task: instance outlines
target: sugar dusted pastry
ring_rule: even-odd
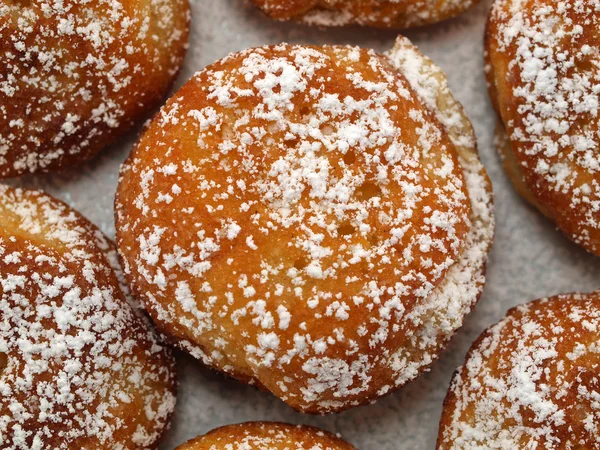
[[[384,28],[406,28],[439,22],[455,16],[465,11],[477,3],[477,0],[252,0],[256,5],[270,17],[281,20],[294,20],[317,26],[341,26],[354,24]]]
[[[168,91],[183,62],[189,27],[189,0],[72,0],[50,1],[37,0],[19,1],[0,1],[0,178],[12,177],[32,172],[56,170],[88,159],[111,143],[159,103]]]
[[[537,301],[510,310],[506,318],[483,333],[472,347],[463,366],[456,373],[445,402],[438,442],[438,450],[523,449],[542,449],[555,450],[600,448],[600,406],[599,399],[600,377],[600,293],[586,295],[572,294]]]
[[[128,302],[121,290],[115,249],[97,228],[67,206],[40,192],[21,190],[0,186],[0,447],[4,450],[42,449],[63,450],[81,449],[132,450],[156,449],[158,439],[166,428],[175,404],[175,384],[174,361],[158,340],[139,310]]]
[[[492,189],[477,154],[474,132],[462,109],[449,92],[444,74],[405,39],[401,39],[388,55],[351,47],[311,47],[283,45],[246,50],[229,56],[198,73],[165,106],[140,139],[123,169],[116,200],[118,244],[128,280],[159,328],[177,344],[214,369],[268,390],[298,410],[314,413],[334,412],[367,403],[406,384],[428,368],[477,302],[483,288],[486,257],[493,237]]]
[[[522,195],[553,221],[571,239],[595,255],[600,255],[600,90],[600,38],[598,31],[600,24],[600,8],[597,0],[562,1],[558,0],[496,0],[490,14],[486,39],[487,70],[491,97],[502,121],[498,129],[498,147],[503,157],[508,174]]]
[[[254,422],[222,427],[180,446],[175,450],[311,450],[354,450],[353,446],[330,434],[315,428],[303,426],[295,426],[283,424]]]

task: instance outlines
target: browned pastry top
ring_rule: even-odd
[[[8,450],[35,449],[71,450],[77,448],[116,450],[154,449],[167,424],[175,404],[175,385],[174,362],[135,307],[128,303],[121,290],[115,250],[98,229],[65,205],[40,192],[17,190],[0,185],[0,448]]]
[[[187,0],[94,0],[28,1],[7,0],[0,2],[0,178],[15,176],[28,172],[53,170],[82,161],[110,143],[135,120],[140,118],[164,96],[183,61],[188,32],[189,6]]]
[[[438,444],[440,450],[464,450],[545,449],[552,450],[585,449],[600,449],[600,293],[586,295],[566,295],[537,301],[511,310],[506,318],[486,331],[473,345],[464,365],[456,374],[445,402]]]
[[[568,236],[593,253],[600,255],[600,3],[596,0],[497,0],[492,9],[487,32],[488,72],[491,96],[500,114],[527,185],[546,214],[551,216]]]
[[[205,363],[240,379],[262,385],[299,410],[314,412],[334,411],[364,403],[412,380],[432,362],[479,296],[487,252],[494,232],[489,181],[477,157],[474,135],[464,114],[447,90],[444,75],[406,40],[399,40],[397,52],[387,56],[356,48],[281,45],[248,50],[231,55],[198,73],[169,102],[145,132],[124,167],[117,197],[117,225],[119,246],[131,284],[161,328]],[[426,99],[414,91],[425,91]]]
[[[315,428],[303,426],[297,426],[275,423],[264,423],[256,422],[222,427],[180,446],[175,450],[316,450],[354,450],[353,446],[330,434]]]
[[[326,26],[339,26],[355,24],[385,28],[405,28],[438,22],[454,16],[466,10],[475,4],[477,0],[253,0],[266,14],[277,19],[293,19],[313,25]]]

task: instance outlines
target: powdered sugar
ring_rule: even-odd
[[[446,131],[423,104],[410,85],[389,63],[397,60],[354,48],[336,47],[315,48],[283,45],[249,50],[229,57],[201,72],[172,99],[148,131],[149,140],[142,139],[124,168],[117,201],[118,235],[127,273],[152,314],[166,331],[176,329],[180,340],[206,363],[241,379],[254,379],[299,409],[323,412],[346,408],[381,395],[413,378],[436,358],[439,350],[457,328],[480,294],[486,257],[494,230],[488,181],[476,156],[472,130],[458,105],[440,115],[452,128],[452,140],[466,146],[459,162]],[[173,283],[183,280],[190,286],[203,319],[198,322],[171,304]],[[166,232],[153,244],[159,262],[152,266],[142,257],[159,221]],[[155,200],[175,182],[183,191],[169,207]],[[164,164],[175,164],[182,175],[174,179],[156,175]],[[389,363],[396,351],[409,351],[410,367]],[[167,127],[173,126],[197,147],[181,147]],[[233,240],[227,240],[230,223],[240,227]],[[439,95],[450,96],[443,78],[438,84]],[[442,76],[438,70],[422,70],[421,77]],[[286,312],[283,328],[276,324],[282,305]],[[150,182],[139,184],[150,171],[155,174]],[[211,356],[217,346],[222,359]],[[460,281],[453,278],[468,270]]]
[[[463,368],[459,369],[448,397],[440,434],[439,448],[467,450],[476,449],[539,448],[553,449],[572,448],[594,448],[600,438],[600,430],[597,425],[600,421],[597,368],[599,360],[598,329],[600,318],[598,311],[599,294],[563,296],[535,302],[512,310],[504,320],[489,329],[473,347]],[[588,323],[588,327],[581,327],[582,322]]]
[[[459,103],[452,97],[444,74],[432,61],[425,57],[405,38],[399,38],[394,48],[388,55],[393,64],[401,70],[416,91],[448,131],[459,154],[460,162],[464,170],[472,208],[472,227],[467,237],[463,254],[449,270],[445,280],[408,318],[417,326],[417,331],[411,339],[410,345],[394,354],[390,363],[397,373],[396,384],[401,385],[412,379],[438,355],[440,349],[462,325],[464,318],[472,309],[481,295],[484,283],[487,258],[493,240],[495,223],[491,184],[483,166],[477,156],[477,146],[474,132]],[[415,360],[414,353],[423,353],[426,348],[430,354]]]
[[[6,356],[5,364],[0,364],[0,441],[7,450],[34,449],[72,449],[91,445],[119,449],[151,449],[164,430],[175,405],[173,363],[133,303],[128,304],[120,290],[120,270],[116,265],[116,252],[100,232],[67,207],[39,192],[15,190],[0,185],[0,352]]]
[[[87,158],[105,146],[157,102],[166,91],[182,63],[187,32],[188,11],[186,1],[154,0],[132,6],[119,0],[99,0],[92,2],[81,2],[70,0],[47,2],[40,0],[17,2],[10,1],[0,4],[0,39],[3,43],[0,53],[0,177],[14,176],[29,172],[50,170]]]
[[[598,49],[600,4],[597,0],[560,1],[556,0],[529,3],[513,0],[499,0],[494,5],[490,20],[492,25],[490,78],[498,91],[497,101],[517,159],[525,174],[527,183],[545,209],[573,239],[594,253],[598,253],[600,230],[600,154],[598,150],[600,101],[600,54]],[[500,62],[501,58],[506,58],[507,68]]]
[[[202,449],[221,450],[271,450],[282,449],[307,450],[354,450],[354,447],[340,439],[318,429],[300,426],[295,426],[277,423],[246,423],[244,424],[222,427],[177,448],[176,450],[198,450]]]

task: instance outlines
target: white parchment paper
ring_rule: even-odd
[[[488,100],[484,81],[482,55],[483,36],[489,1],[485,1],[455,20],[404,33],[446,71],[455,95],[464,105],[476,129],[481,156],[494,183],[497,213],[496,241],[488,269],[488,284],[480,304],[431,371],[403,389],[371,405],[336,415],[317,417],[298,414],[273,396],[212,373],[190,357],[178,353],[180,382],[178,406],[172,427],[160,450],[171,450],[183,442],[218,426],[252,420],[272,420],[316,425],[340,434],[361,450],[401,450],[434,449],[442,403],[453,372],[461,364],[472,341],[488,326],[500,319],[511,306],[545,296],[574,291],[586,292],[600,288],[600,259],[585,253],[557,232],[554,226],[521,200],[512,187],[502,169],[493,145],[494,114]],[[393,45],[397,32],[357,28],[333,30],[311,28],[290,23],[272,22],[244,0],[192,0],[192,30],[187,60],[176,87],[182,84],[200,69],[231,52],[250,47],[283,42],[315,44],[350,44],[385,51]],[[110,236],[114,236],[113,201],[119,166],[127,156],[138,132],[139,127],[90,163],[58,175],[38,176],[17,180],[13,184],[44,189],[68,202],[99,226]]]

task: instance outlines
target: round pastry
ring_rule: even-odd
[[[291,449],[298,450],[354,450],[353,446],[330,434],[315,428],[304,426],[295,426],[277,423],[251,422],[237,425],[232,425],[219,428],[201,437],[192,440],[180,446],[175,450],[287,450]]]
[[[128,302],[120,287],[116,251],[96,227],[65,205],[42,193],[0,186],[0,442],[5,450],[38,449],[115,449],[130,450],[155,449],[174,409],[176,384],[174,362],[167,350],[161,346],[140,310]]]
[[[451,96],[443,73],[403,38],[388,55],[347,47],[311,47],[283,45],[253,49],[231,55],[201,71],[170,100],[148,128],[124,166],[116,200],[118,245],[128,280],[161,330],[178,344],[212,368],[268,390],[298,410],[314,413],[339,411],[371,401],[409,382],[430,365],[477,301],[484,283],[484,270],[493,235],[492,189],[477,154],[474,132],[460,105]]]
[[[464,365],[456,373],[444,405],[437,448],[441,450],[510,449],[598,449],[600,441],[600,405],[599,401],[600,377],[600,293],[585,295],[566,295],[537,301],[512,309],[504,320],[484,332],[471,348]]]
[[[0,3],[0,177],[12,177],[31,172],[55,170],[84,161],[108,145],[160,102],[169,89],[183,62],[189,28],[189,6],[187,0],[92,0],[88,1],[68,0],[49,2],[41,0],[21,1],[8,0]]]
[[[571,2],[552,0],[496,0],[489,19],[486,40],[487,72],[491,97],[503,123],[498,132],[500,145],[510,177],[523,195],[556,223],[566,235],[592,253],[600,256],[600,90],[600,10],[595,0],[582,0]]]
[[[406,28],[439,22],[455,16],[465,11],[476,4],[478,0],[291,0],[252,0],[256,5],[270,17],[280,20],[294,20],[311,25],[322,26],[341,26],[353,24],[383,28]]]

